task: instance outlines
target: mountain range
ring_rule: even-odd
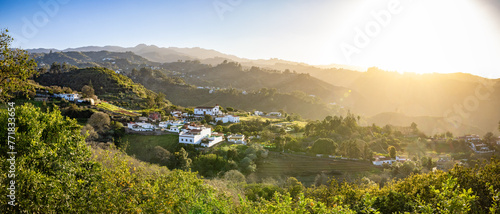
[[[163,48],[152,45],[140,45],[128,48],[116,46],[106,46],[102,47],[92,46],[62,50],[50,49],[32,49],[28,51],[34,55],[38,61],[47,64],[54,62],[65,62],[82,67],[90,65],[100,65],[114,70],[121,69],[127,74],[134,68],[148,67],[161,69],[165,75],[184,79],[189,84],[200,87],[210,87],[233,88],[241,90],[257,90],[261,88],[276,88],[282,93],[302,92],[307,96],[316,97],[326,104],[339,106],[357,114],[362,115],[365,123],[388,124],[406,126],[416,121],[419,128],[428,134],[450,131],[456,134],[476,133],[483,134],[489,131],[496,132],[500,116],[500,81],[462,73],[444,74],[419,74],[391,72],[373,68],[364,71],[357,67],[339,65],[317,66],[277,59],[259,60],[252,60],[201,48]],[[168,98],[175,104],[175,99]],[[107,62],[107,58],[112,60]]]

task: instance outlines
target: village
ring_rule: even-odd
[[[215,123],[211,123],[214,125],[218,123],[236,123],[240,122],[239,117],[231,114],[224,114],[220,109],[219,104],[212,107],[198,107],[194,108],[194,114],[192,115],[178,111],[173,111],[170,113],[175,120],[161,121],[161,116],[159,113],[155,112],[150,113],[149,117],[139,117],[137,122],[128,122],[127,127],[130,131],[137,132],[150,132],[158,130],[174,134],[178,134],[179,138],[179,143],[185,144],[198,145],[205,147],[211,147],[222,141],[226,140],[231,143],[240,144],[246,144],[246,140],[244,135],[240,134],[229,135],[224,138],[224,134],[216,132],[213,132],[211,128],[188,121],[189,120],[200,121],[208,115],[214,118]],[[152,124],[158,121],[158,125]]]
[[[160,113],[156,112],[150,112],[148,116],[139,116],[134,119],[135,122],[127,122],[125,125],[127,133],[144,134],[171,134],[179,136],[178,143],[189,145],[195,145],[208,148],[212,147],[221,142],[225,141],[229,143],[246,145],[251,138],[256,136],[246,136],[240,133],[227,135],[214,131],[208,126],[196,123],[203,120],[208,116],[213,120],[207,123],[213,125],[240,122],[240,116],[232,114],[224,113],[219,105],[206,107],[206,106],[195,107],[192,113],[175,110],[170,112],[171,119],[163,121]],[[59,98],[71,102],[90,105],[96,105],[101,102],[106,102],[95,98],[83,98],[79,93],[57,93],[49,96],[46,92],[39,92],[35,98],[38,101],[46,101],[50,98]],[[472,152],[479,154],[486,154],[496,152],[489,147],[479,135],[472,134],[453,138],[459,140],[466,142]],[[398,155],[393,158],[381,155],[377,155],[373,157],[372,163],[376,166],[391,165],[397,162],[403,163],[412,160],[402,155]],[[451,162],[455,163],[459,163],[464,160],[454,160],[447,155],[441,155],[437,161],[438,168],[442,169],[444,165],[450,165]],[[271,112],[267,113],[260,111],[255,111],[249,114],[256,116],[273,117],[278,118],[282,117],[282,112]],[[326,158],[357,161],[360,159],[331,155],[315,154],[319,158]],[[284,127],[286,131],[291,131],[285,122],[271,125],[279,128]],[[445,139],[439,139],[429,138],[428,141],[437,141]],[[500,136],[496,140],[496,144],[500,146]]]

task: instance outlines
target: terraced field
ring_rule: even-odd
[[[121,114],[123,115],[135,117],[135,116],[139,116],[141,115],[137,113],[111,104],[103,102],[103,103],[98,104],[97,107],[105,110],[110,111],[117,114]]]
[[[346,178],[346,176],[355,176],[359,174],[376,173],[380,172],[382,170],[374,166],[369,162],[359,161],[342,160],[312,157],[304,155],[284,154],[270,152],[269,157],[263,161],[263,163],[259,165],[255,174],[258,177],[262,179],[267,177],[280,178],[293,176],[303,183],[308,186],[314,183],[315,177],[319,174],[323,173],[329,177],[334,176],[338,179]]]

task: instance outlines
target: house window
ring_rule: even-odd
[[[192,142],[192,139],[189,141]]]

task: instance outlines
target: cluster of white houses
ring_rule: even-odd
[[[393,159],[389,157],[381,156],[377,156],[374,161],[372,161],[373,164],[378,166],[382,166],[385,163],[390,165],[395,162],[405,162],[406,160],[407,159],[398,156],[397,155],[395,159]]]
[[[467,143],[468,143],[470,148],[476,153],[491,153],[495,151],[491,149],[490,149],[488,145],[484,143],[480,136],[475,134],[470,134],[472,135],[467,135],[455,138],[458,140],[463,140]],[[497,145],[500,141],[499,139],[497,142]]]
[[[188,113],[184,113],[180,111],[173,111],[172,110],[171,115],[178,119],[181,119],[191,117],[189,116],[196,118],[202,118],[206,115],[209,115],[217,122],[221,121],[223,123],[236,123],[240,122],[240,117],[238,116],[233,115],[229,114],[224,114],[220,109],[220,105],[216,105],[212,107],[198,107],[194,108],[194,115],[188,115]]]
[[[161,130],[179,134],[179,143],[198,145],[205,147],[210,147],[224,140],[224,135],[216,132],[212,132],[211,128],[201,125],[197,125],[193,123],[185,122],[185,120],[170,120],[159,122],[158,126],[145,122],[130,122],[127,126],[130,130],[137,131],[153,131],[160,128]],[[220,107],[217,105],[213,107],[198,107],[194,109],[195,116],[202,117],[205,115],[210,115],[215,117],[214,119],[216,122],[221,121],[224,123],[230,122],[235,123],[239,122],[239,117],[232,115],[225,115],[220,111]],[[238,144],[246,144],[245,135],[231,135],[227,137],[228,142],[232,142]],[[188,116],[187,113],[183,113],[179,111],[174,111],[170,113],[176,118],[181,119]]]
[[[256,111],[255,110],[254,115],[259,116],[267,116],[265,115],[269,116],[280,117],[282,116],[282,113],[280,112],[271,112],[267,113],[267,114],[261,111]]]
[[[50,95],[49,96],[48,91],[37,91],[35,98],[35,101],[48,101],[48,100],[50,97],[55,98],[60,98],[71,102],[75,102],[82,103],[87,102],[92,105],[96,104],[96,101],[98,101],[91,98],[81,98],[83,97],[79,94],[75,93],[61,93]]]

